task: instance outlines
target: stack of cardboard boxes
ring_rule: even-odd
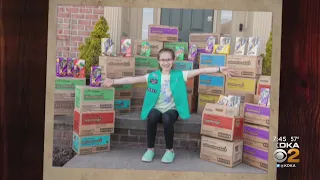
[[[262,57],[260,56],[235,55],[228,55],[227,57],[227,61],[226,66],[232,68],[237,71],[234,78],[226,78],[225,93],[225,94],[230,95],[237,95],[244,96],[246,93],[251,94],[255,94],[256,92],[256,86],[258,77],[262,74]]]
[[[54,105],[54,115],[71,115],[73,114],[75,98],[75,87],[78,85],[85,85],[86,81],[85,77],[84,60],[80,60],[69,58],[63,58],[61,57],[56,59],[56,77],[55,82]]]
[[[102,80],[106,78],[116,79],[126,77],[131,77],[135,75],[135,58],[133,57],[127,57],[119,56],[115,57],[109,56],[100,56],[99,59],[99,66],[101,69],[101,76]],[[115,90],[115,95],[114,108],[117,116],[118,115],[126,113],[129,113],[131,109],[131,99],[133,95],[133,89],[131,84],[126,84],[122,85],[116,85],[114,86]]]
[[[110,151],[110,134],[114,132],[115,117],[114,104],[114,100],[115,88],[107,88],[84,86],[76,86],[75,93],[74,125],[73,126],[73,148],[76,153],[80,155],[95,153],[100,152]]]
[[[270,109],[269,104],[271,103],[267,101],[267,105],[261,102],[262,92],[266,89],[270,89],[270,80],[271,82],[270,76],[260,76],[257,86],[257,90],[255,95],[251,95],[251,101],[244,104],[244,116],[245,120],[244,129],[244,144],[243,161],[248,164],[267,171],[268,167],[268,159],[269,137],[269,131]]]
[[[220,96],[225,94],[225,77],[223,74],[217,73],[213,73],[211,74],[201,74],[199,77],[199,85],[198,90],[199,94],[198,103],[198,108],[197,112],[200,116],[201,115],[206,104],[207,103],[216,103],[218,100]],[[199,68],[214,67],[221,66],[225,66],[226,62],[226,55],[220,54],[209,54],[201,53],[200,55],[200,59]]]
[[[231,107],[219,104],[207,103],[203,111],[201,129],[201,145],[200,158],[204,160],[212,162],[229,167],[233,167],[241,163],[242,163],[243,141],[242,139],[243,135],[243,116],[240,116],[239,107]]]

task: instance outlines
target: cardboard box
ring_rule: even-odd
[[[269,127],[270,113],[270,107],[265,106],[256,104],[249,103],[245,103],[244,106],[244,112],[245,122],[251,123],[253,124],[260,125],[264,126]]]
[[[190,61],[176,61],[175,60],[173,69],[177,70],[188,71],[193,70],[195,65],[194,66],[194,62]],[[186,84],[187,86],[187,93],[190,94],[194,94],[194,93],[196,86],[195,82],[196,78],[192,78],[188,79],[188,80]]]
[[[188,71],[195,69],[194,66],[195,66],[193,61],[174,61],[174,64],[173,69],[177,70]]]
[[[81,113],[77,110],[75,108],[74,113],[74,120],[73,131],[77,133],[78,135],[83,136],[97,135],[110,134],[114,132],[115,115],[115,111],[97,112],[87,112]]]
[[[248,145],[244,145],[243,148],[243,162],[250,165],[266,171],[268,170],[268,151],[259,149]]]
[[[205,107],[206,103],[210,103],[214,104],[214,103],[218,102],[220,95],[211,95],[203,94],[199,94],[198,99],[197,113],[198,115],[202,115],[203,111]]]
[[[73,114],[75,101],[73,100],[54,100],[54,115],[71,115]]]
[[[257,90],[256,88],[257,93],[255,94],[259,95],[262,88],[269,88],[271,91],[271,76],[260,76],[257,84]]]
[[[220,95],[225,93],[225,76],[217,73],[214,73],[210,74],[201,74],[199,77],[199,83],[198,92],[204,94]]]
[[[237,112],[237,108],[228,107],[219,105],[220,104],[215,104],[207,103],[203,111],[202,117],[201,132],[200,134],[203,135],[216,138],[232,141],[236,139],[242,139],[243,137],[243,124],[244,118],[239,116],[232,116],[239,113],[235,112],[229,113],[227,108],[231,109],[235,109]]]
[[[132,97],[133,85],[131,84],[125,84],[123,85],[117,85],[113,86],[115,89],[115,98],[130,98]]]
[[[102,79],[109,78],[118,78],[135,76],[135,58],[133,57],[122,57],[100,56],[99,59],[99,65],[101,68],[101,75]]]
[[[142,108],[143,102],[144,102],[144,98],[138,98],[135,97],[131,98],[131,108]]]
[[[70,101],[74,101],[75,93],[75,89],[76,85],[84,85],[86,84],[86,80],[85,78],[81,78],[63,77],[56,77],[55,82],[55,87],[54,100]]]
[[[158,61],[156,57],[149,57],[139,56],[135,56],[135,75],[138,76],[142,76],[148,73],[150,73],[154,71],[159,69],[159,65]]]
[[[148,28],[148,40],[153,41],[171,42],[177,42],[179,37],[179,31],[178,27],[174,27],[162,25],[149,25]]]
[[[114,99],[115,89],[113,88],[93,87],[87,86],[76,86],[75,95],[75,107],[78,111],[83,112],[93,112],[110,111],[114,110]]]
[[[200,56],[199,68],[213,67],[222,66],[226,66],[226,55],[220,54],[207,54],[201,53]]]
[[[185,60],[188,59],[188,55],[189,49],[188,42],[164,42],[164,48],[168,48],[173,50],[175,52],[176,49],[174,49],[178,46],[180,46],[184,48],[184,58]]]
[[[243,141],[241,140],[237,140],[233,142],[221,140],[219,139],[203,136],[201,136],[200,155],[200,159],[219,164],[225,166],[230,167],[234,167],[239,164],[242,163],[242,159]]]
[[[255,78],[261,76],[262,72],[262,57],[258,56],[244,56],[232,55],[228,55],[227,57],[227,61],[226,66],[229,67],[233,68],[235,71],[235,76],[240,77]]]
[[[142,106],[131,106],[130,111],[131,112],[141,112],[142,110]]]
[[[73,145],[72,147],[75,152],[79,155],[83,155],[96,153],[110,151],[110,135],[105,135],[85,136],[79,136],[77,133],[73,132]]]
[[[131,99],[115,99],[114,106],[116,114],[123,114],[130,113],[131,101]]]
[[[225,92],[226,95],[237,95],[244,96],[246,93],[251,94],[255,94],[257,80],[253,78],[246,78],[234,77],[232,78],[226,77]]]
[[[197,96],[195,95],[190,94],[188,95],[188,99],[189,109],[190,113],[194,113],[196,111],[197,107],[196,108],[197,102]]]
[[[151,48],[150,56],[157,57],[157,56],[159,52],[163,47],[163,42],[153,41],[138,40],[134,40],[133,45],[133,55],[135,55],[133,56],[140,55],[141,51],[142,42],[148,42],[150,44]]]
[[[147,83],[138,83],[140,84],[135,84],[133,85],[132,96],[134,98],[144,98],[146,93],[147,87]]]
[[[206,53],[205,50],[208,36],[214,36],[215,38],[215,44],[219,44],[221,34],[209,33],[191,33],[189,36],[189,44],[195,44],[197,47],[199,55],[201,53]]]
[[[245,122],[243,130],[244,132],[243,136],[245,145],[249,145],[263,150],[268,151],[269,145],[269,129],[265,127],[246,123]]]

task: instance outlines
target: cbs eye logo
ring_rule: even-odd
[[[300,161],[300,159],[296,158],[299,156],[300,152],[298,149],[289,149],[287,153],[286,151],[282,149],[278,149],[274,151],[273,156],[274,160],[278,163],[281,163],[286,161],[286,159],[288,163],[299,163]],[[290,155],[289,157],[287,156]]]

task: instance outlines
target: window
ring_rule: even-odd
[[[147,40],[148,38],[148,28],[149,24],[153,24],[154,18],[154,9],[152,8],[143,8],[142,23],[142,40]]]
[[[221,29],[221,33],[228,34],[232,34],[232,11],[225,10],[221,10],[221,17],[220,21],[221,27],[220,25]]]

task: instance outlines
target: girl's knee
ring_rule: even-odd
[[[170,115],[165,113],[166,114],[163,114],[162,118],[162,122],[164,126],[169,125],[173,125],[175,121],[175,117],[171,116]]]
[[[161,112],[156,109],[152,109],[149,113],[148,118],[148,123],[158,123],[160,120],[161,116]]]

